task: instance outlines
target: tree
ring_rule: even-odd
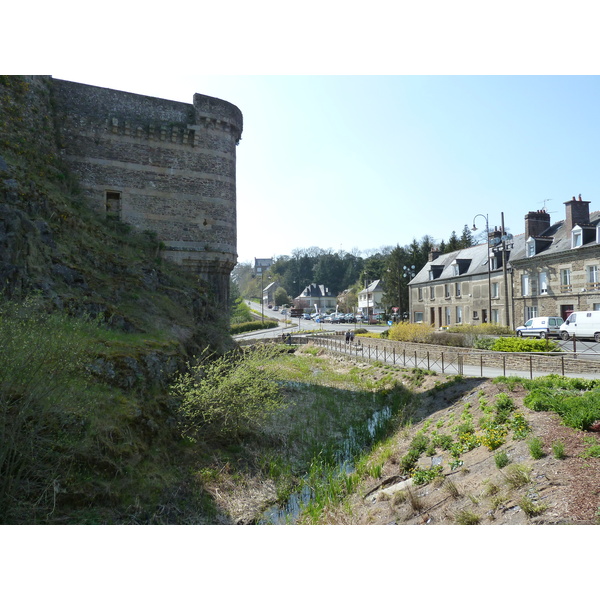
[[[465,223],[460,240],[460,248],[468,248],[474,245],[474,241],[472,233],[469,227]]]
[[[290,299],[288,295],[286,290],[282,287],[278,287],[274,294],[274,300],[275,304],[280,306],[289,303]]]
[[[388,309],[396,306],[399,310],[399,315],[408,311],[408,283],[410,279],[406,271],[412,266],[410,263],[410,256],[408,250],[397,245],[391,252],[386,261],[386,272],[383,281],[384,294],[383,299],[384,306]]]

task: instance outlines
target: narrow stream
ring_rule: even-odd
[[[373,441],[392,415],[392,409],[388,406],[374,413],[368,420],[364,429],[350,428],[347,436],[336,453],[339,470],[338,473],[344,473],[348,474],[354,472],[354,459],[360,450],[367,448]],[[303,509],[313,498],[313,490],[305,483],[300,490],[291,495],[283,506],[274,506],[266,510],[256,522],[258,524],[291,524],[297,521]]]

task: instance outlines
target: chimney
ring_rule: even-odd
[[[536,237],[541,235],[544,231],[550,227],[550,214],[543,210],[531,211],[525,216],[525,240],[527,240],[531,237]]]
[[[441,253],[438,248],[434,248],[429,251],[428,258],[428,262],[431,262],[437,259],[441,254]]]
[[[583,201],[580,193],[578,201],[573,195],[572,200],[564,203],[566,207],[566,214],[565,221],[566,231],[570,232],[576,224],[582,225],[589,223],[589,201]]]

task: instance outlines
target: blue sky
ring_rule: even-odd
[[[598,160],[600,81],[594,61],[595,20],[585,10],[586,4],[575,0],[568,12],[560,2],[504,2],[498,5],[471,1],[431,2],[421,6],[373,0],[367,13],[357,1],[307,2],[299,8],[273,1],[202,3],[193,4],[175,0],[168,5],[149,5],[144,13],[126,1],[107,0],[102,9],[78,24],[60,21],[60,6],[40,4],[39,20],[28,22],[28,38],[49,37],[26,56],[13,50],[23,41],[22,30],[15,26],[0,43],[19,68],[3,72],[43,72],[59,78],[191,103],[194,92],[220,97],[237,105],[244,114],[244,133],[237,153],[238,251],[240,261],[282,255],[310,247],[366,253],[430,235],[438,242],[472,224],[475,214],[489,214],[490,226],[500,225],[501,211],[512,234],[522,233],[525,213],[547,207],[555,221],[564,218],[564,202],[581,193],[594,210],[600,207]],[[24,7],[10,7],[15,22],[28,16]],[[57,20],[49,36],[43,18]]]

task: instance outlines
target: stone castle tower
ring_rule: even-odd
[[[78,178],[82,189],[94,207],[109,217],[123,220],[141,230],[153,230],[164,243],[164,257],[192,270],[211,285],[220,304],[228,301],[229,276],[237,261],[236,214],[236,147],[242,137],[243,121],[241,110],[229,102],[199,94],[193,96],[193,105],[56,79],[51,79],[63,155]]]

